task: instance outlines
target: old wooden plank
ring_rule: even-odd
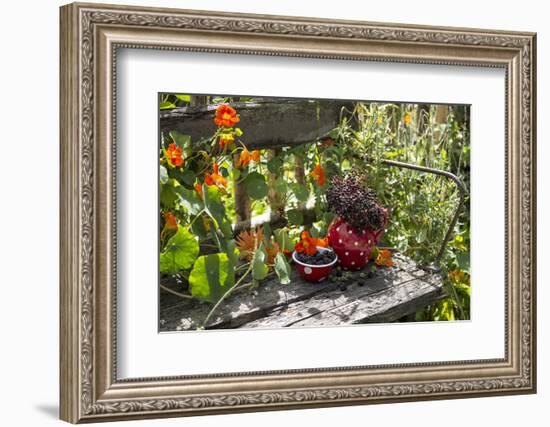
[[[311,298],[320,293],[325,293],[335,296],[343,293],[339,288],[339,284],[328,281],[313,284],[302,280],[294,274],[292,282],[287,285],[280,285],[274,277],[262,283],[257,292],[241,291],[228,298],[213,316],[208,327],[213,328],[234,328],[268,315],[273,309]],[[179,298],[161,291],[161,331],[196,328],[199,322],[206,317],[212,305],[192,300],[176,300]],[[378,290],[406,280],[410,280],[424,273],[396,257],[396,267],[392,269],[385,269],[379,270],[374,278],[365,280],[365,289]],[[345,293],[350,301],[357,297],[363,292],[357,285],[355,292],[351,286]],[[181,285],[172,281],[164,285],[176,290],[181,289]],[[361,280],[358,271],[352,281]]]
[[[266,327],[280,327],[301,326],[303,321],[309,326],[308,319],[315,317],[315,322],[323,322],[322,314],[357,303],[366,300],[370,297],[375,297],[385,291],[399,285],[417,279],[409,273],[399,269],[396,273],[391,275],[383,274],[363,282],[354,280],[345,286],[345,290],[338,292],[322,292],[308,299],[276,308],[270,311],[262,318],[242,326],[247,328]],[[334,316],[330,316],[330,321],[334,321],[333,325],[349,323],[343,314],[341,319],[337,321]],[[355,309],[351,308],[349,314]]]
[[[315,284],[305,283],[295,276],[290,284],[283,286],[279,284],[276,278],[273,277],[265,280],[257,291],[253,292],[246,290],[239,291],[227,299],[219,308],[212,317],[209,323],[208,328],[233,328],[265,315],[267,310],[311,297],[316,293],[335,288],[336,284],[327,281]],[[206,303],[202,303],[194,300],[181,300],[180,303],[164,309],[161,302],[161,331],[194,328],[198,326],[197,322],[205,319],[212,306]]]
[[[268,316],[241,326],[247,328],[317,326],[323,326],[394,321],[435,301],[442,296],[442,287],[440,282],[432,282],[421,279],[411,279],[406,281],[377,290],[371,289],[364,291],[361,295],[350,298],[347,294],[331,295],[324,293],[319,294],[308,300],[297,302],[270,312]]]
[[[352,103],[347,101],[332,100],[267,99],[262,101],[230,103],[238,110],[241,120],[239,125],[245,133],[244,138],[249,148],[272,148],[309,142],[314,141],[330,132],[339,123],[342,107],[353,108]],[[194,142],[213,134],[216,129],[213,119],[217,105],[210,105],[206,107],[187,107],[160,111],[160,127],[162,132],[168,132],[176,130],[191,137]]]

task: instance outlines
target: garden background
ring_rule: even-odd
[[[383,240],[384,244],[426,266],[440,260],[447,297],[417,312],[409,321],[470,319],[469,251],[470,233],[469,189],[470,153],[469,106],[335,100],[314,100],[216,95],[199,95],[164,93],[159,98],[161,121],[160,152],[160,237],[161,307],[165,291],[186,298],[192,297],[216,303],[214,310],[230,292],[236,277],[224,286],[236,267],[239,285],[250,272],[255,290],[262,292],[261,281],[272,267],[283,284],[287,283],[290,269],[282,252],[290,255],[304,230],[322,242],[336,214],[327,201],[327,189],[335,188],[332,178],[360,171],[366,185],[375,191],[381,203],[390,213]],[[461,201],[456,183],[446,177],[387,165],[388,160],[401,162],[453,173],[463,182],[466,197]],[[220,272],[220,281],[208,279],[206,262],[215,263]],[[171,289],[161,283],[165,275],[170,275],[182,285]],[[250,269],[233,261],[234,250],[249,261]],[[461,214],[453,228],[452,221],[458,206]],[[445,248],[441,246],[450,228],[450,240]],[[345,186],[339,192],[350,193]]]

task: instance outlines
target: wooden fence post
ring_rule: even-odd
[[[246,191],[246,187],[243,183],[238,181],[242,178],[237,179],[233,178],[234,190],[234,195],[236,218],[237,222],[243,222],[245,221],[250,222],[251,217],[250,200]],[[237,162],[239,158],[238,154],[233,155],[233,161]]]
[[[275,181],[281,175],[277,172],[268,172],[268,194],[267,196],[271,211],[270,214],[270,219],[273,220],[278,217],[284,216],[285,212],[285,195],[277,192],[275,188]],[[266,156],[268,161],[274,158],[283,151],[279,148],[274,149],[266,149]]]
[[[207,105],[207,96],[197,95],[193,95],[191,96],[190,97],[190,101],[189,105],[192,107],[205,106]]]

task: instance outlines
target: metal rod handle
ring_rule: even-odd
[[[428,167],[411,164],[397,161],[382,159],[381,162],[387,165],[405,169],[415,170],[416,171],[430,173],[442,176],[452,180],[455,184],[459,192],[459,201],[449,227],[435,259],[435,265],[439,268],[441,260],[444,254],[445,249],[450,239],[464,204],[466,189],[462,181],[457,176],[450,172]]]

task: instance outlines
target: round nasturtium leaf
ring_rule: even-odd
[[[181,174],[181,178],[184,183],[190,186],[191,186],[195,183],[196,175],[192,170],[188,169],[185,169]]]
[[[166,101],[162,101],[160,104],[160,109],[162,110],[167,109],[171,109],[176,108],[176,105],[170,102]]]
[[[178,100],[186,102],[190,102],[190,95],[176,94],[175,96]]]
[[[225,253],[218,253],[201,256],[197,259],[189,276],[189,281],[191,293],[194,297],[206,300],[212,302],[218,301],[234,284],[235,275],[234,274],[234,265]]]
[[[203,186],[203,190],[204,202],[207,213],[214,219],[225,237],[230,237],[232,233],[231,225],[226,215],[225,207],[221,199],[219,192],[215,186]]]
[[[308,200],[309,196],[309,190],[307,186],[299,184],[293,184],[291,187],[293,193],[298,201],[305,202]]]
[[[282,168],[284,164],[283,160],[279,157],[274,157],[267,162],[267,166],[269,171],[274,174],[280,173]]]
[[[283,177],[279,177],[274,181],[273,186],[277,193],[281,194],[281,195],[285,194],[287,190],[287,186],[286,182]]]
[[[176,194],[176,189],[175,185],[177,185],[173,179],[170,179],[164,184],[161,183],[160,188],[160,201],[163,207],[167,209],[173,209],[174,205],[179,198],[177,192]]]
[[[295,209],[291,209],[286,212],[289,222],[294,225],[302,225],[304,220],[303,215],[299,210]]]
[[[163,251],[160,255],[160,272],[168,274],[175,274],[181,271],[191,268],[197,257],[199,252],[199,244],[193,235],[185,228],[179,225],[178,230],[168,241]]]
[[[264,176],[256,172],[251,172],[247,177],[245,181],[246,190],[249,197],[256,200],[261,199],[267,196],[268,191],[268,187]]]
[[[194,215],[198,214],[202,210],[204,206],[203,200],[195,190],[190,190],[182,186],[179,186],[174,189],[180,196],[179,203],[187,210],[189,214]]]

